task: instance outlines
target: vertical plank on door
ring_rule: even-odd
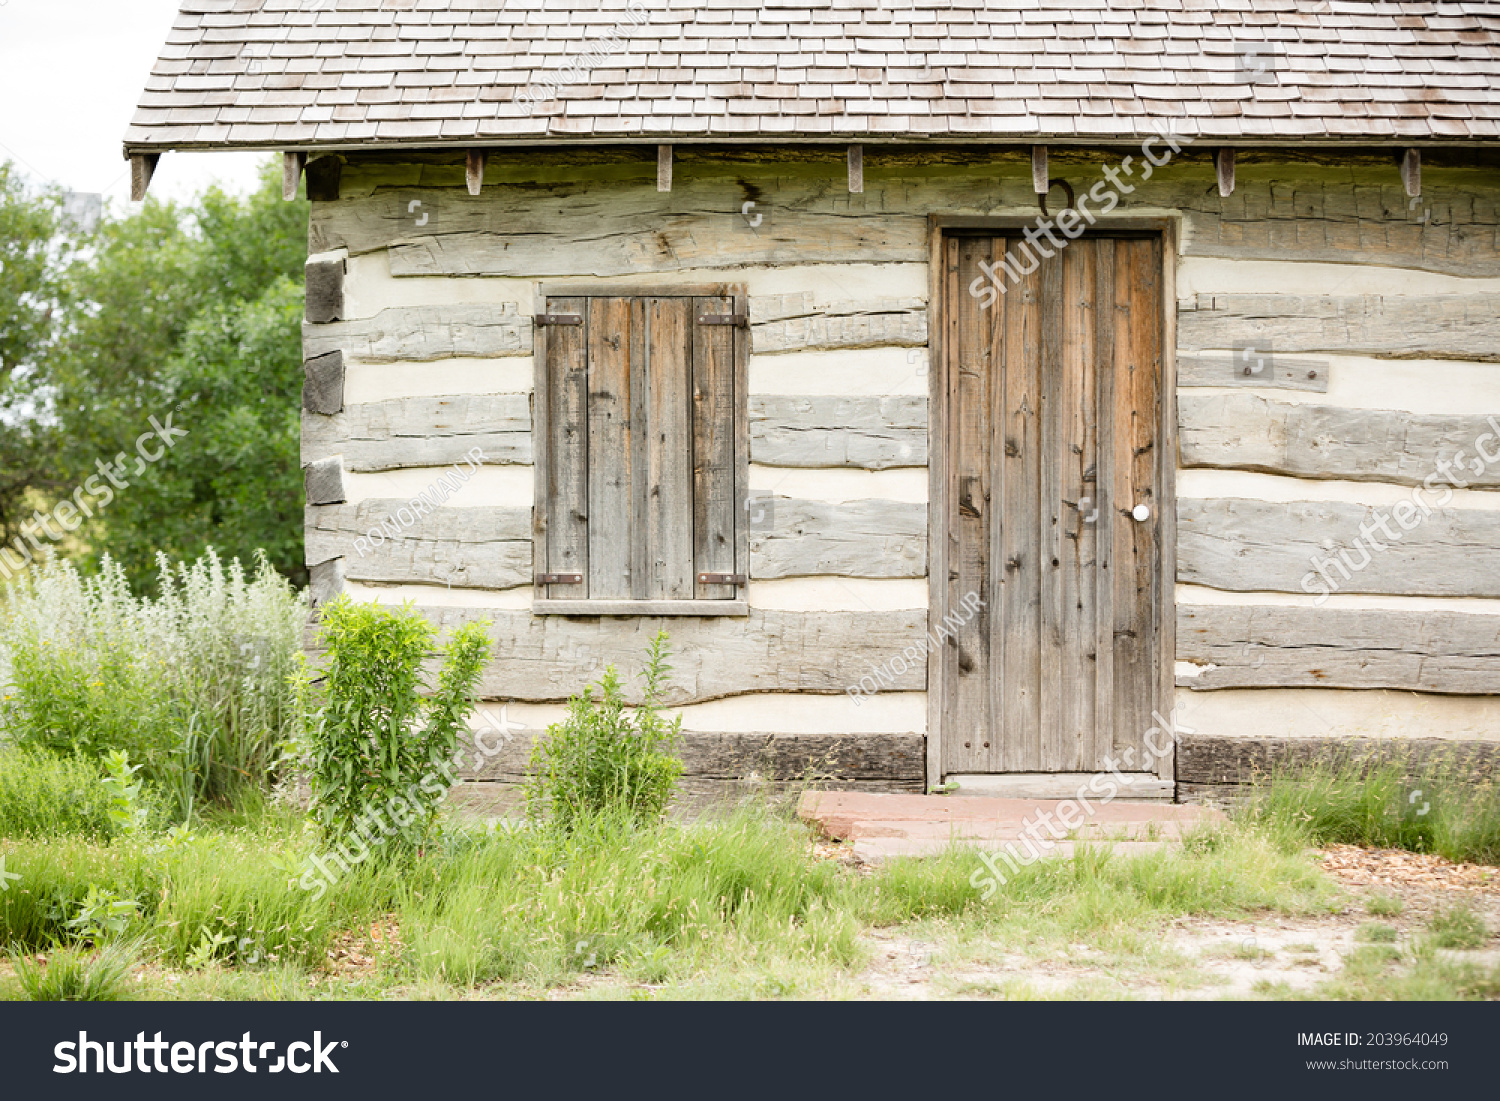
[[[984,442],[989,474],[989,502],[984,535],[988,541],[986,589],[984,595],[988,632],[988,697],[986,707],[990,745],[975,759],[985,772],[1004,772],[1009,734],[1005,725],[1005,699],[1012,687],[1006,680],[1007,623],[1005,601],[1005,539],[1010,519],[1006,501],[1005,414],[1007,365],[1006,358],[1006,303],[1003,295],[985,311],[979,333],[987,346],[990,380],[988,392],[987,430]],[[991,244],[993,262],[1004,261],[1014,240],[998,236]]]
[[[582,326],[548,326],[545,343],[545,359],[537,368],[545,374],[547,440],[540,442],[547,452],[546,495],[547,504],[546,563],[544,572],[583,574],[584,584],[547,586],[546,596],[553,599],[577,599],[589,596],[588,587],[588,376],[588,298],[549,298],[546,307],[547,312],[582,316]]]
[[[1095,241],[1094,354],[1096,381],[1096,499],[1096,604],[1094,629],[1096,725],[1085,768],[1096,770],[1113,750],[1115,718],[1114,680],[1115,664],[1114,632],[1115,628],[1113,567],[1115,535],[1120,523],[1116,505],[1114,432],[1116,399],[1114,389],[1117,366],[1115,353],[1117,248],[1115,239],[1104,237]]]
[[[1039,771],[1042,767],[1040,684],[1041,576],[1038,516],[1042,458],[1039,419],[1042,408],[1040,275],[1034,270],[1012,285],[1005,295],[1003,430],[999,448],[1003,483],[997,495],[1002,509],[1002,557],[996,564],[1000,583],[995,586],[1005,630],[999,655],[1005,689],[1002,712],[998,724],[1004,749],[1002,771]],[[1018,237],[1008,239],[1009,246],[1018,263],[1027,250]]]
[[[1065,557],[1062,521],[1064,486],[1064,456],[1068,448],[1064,430],[1062,373],[1064,369],[1065,315],[1063,304],[1064,257],[1056,255],[1043,259],[1040,270],[1040,409],[1039,413],[1041,466],[1039,507],[1037,511],[1041,615],[1040,652],[1039,729],[1041,740],[1041,769],[1060,772],[1064,767],[1062,719],[1066,656],[1069,640],[1064,637],[1062,564]]]
[[[734,421],[735,329],[729,326],[696,324],[696,318],[711,314],[733,314],[735,304],[732,297],[705,297],[692,300],[692,468],[694,593],[698,599],[732,599],[737,593],[734,585],[706,585],[697,582],[697,572],[736,573],[736,526],[743,509],[735,500],[734,483],[736,474]]]
[[[643,514],[643,523],[634,535],[641,546],[637,553],[644,576],[636,579],[633,587],[641,599],[691,599],[694,593],[693,556],[693,516],[685,506],[693,493],[691,376],[695,321],[692,298],[668,297],[642,300],[648,323],[648,359],[641,374],[645,381],[643,466],[645,478],[638,491],[637,506]]]
[[[1096,666],[1096,523],[1087,522],[1093,503],[1097,475],[1094,342],[1095,324],[1094,296],[1096,241],[1082,238],[1062,253],[1062,369],[1054,387],[1060,398],[1059,466],[1061,474],[1060,537],[1061,636],[1063,643],[1057,767],[1064,771],[1083,771],[1093,768]]]
[[[1116,442],[1119,536],[1115,557],[1115,750],[1128,770],[1146,770],[1152,763],[1145,755],[1143,736],[1151,725],[1151,713],[1155,705],[1155,642],[1157,554],[1160,503],[1155,495],[1157,455],[1160,289],[1160,248],[1155,240],[1128,240],[1116,246],[1124,261],[1117,267]],[[1130,510],[1138,504],[1148,505],[1151,515],[1144,523],[1130,518]]]
[[[954,417],[956,421],[954,501],[959,542],[947,612],[956,620],[956,690],[952,699],[954,771],[974,769],[991,737],[988,676],[991,669],[988,606],[993,600],[987,583],[990,570],[987,528],[990,505],[988,394],[991,371],[989,342],[983,329],[987,320],[978,300],[967,292],[974,278],[981,278],[978,262],[991,260],[992,243],[990,238],[968,237],[958,239],[957,295],[951,300],[957,323]],[[977,614],[966,614],[961,602],[972,591],[984,602]]]
[[[592,598],[631,598],[631,559],[633,524],[632,493],[635,461],[630,434],[632,395],[632,353],[644,356],[644,337],[632,323],[631,300],[613,297],[592,299],[587,337],[589,368],[588,395],[588,595]]]

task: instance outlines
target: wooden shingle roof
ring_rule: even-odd
[[[1500,138],[1500,1],[1411,3],[1380,0],[761,0],[567,0],[186,0],[126,136],[127,152],[178,148],[337,148],[374,143],[411,146],[549,141],[954,140],[1103,141],[1145,136],[1170,119],[1178,133],[1246,144],[1279,140],[1452,142]]]

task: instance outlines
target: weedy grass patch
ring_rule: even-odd
[[[208,805],[229,805],[264,792],[275,778],[284,746],[300,731],[301,714],[290,678],[300,650],[306,602],[261,556],[248,575],[237,559],[224,564],[211,551],[190,565],[159,560],[159,596],[134,597],[121,567],[106,558],[98,575],[85,578],[66,561],[45,557],[20,584],[7,585],[0,623],[0,735],[21,747],[98,760],[113,751],[123,751],[167,802],[174,820],[183,822]]]
[[[719,822],[691,824],[669,821],[644,826],[626,812],[574,820],[571,831],[529,830],[493,834],[433,865],[405,891],[395,911],[408,948],[408,963],[417,974],[466,985],[496,980],[545,985],[620,965],[642,975],[685,976],[700,968],[761,960],[820,958],[849,964],[855,960],[858,923],[849,901],[852,884],[831,865],[814,859],[804,828],[744,811]]]
[[[0,746],[0,837],[36,839],[76,836],[103,840],[123,833],[126,824],[117,819],[113,793],[105,786],[105,772],[99,762],[76,756],[61,756],[42,750]],[[133,810],[141,812],[138,820],[161,821],[165,811],[151,793],[141,793]]]
[[[1354,760],[1336,766],[1323,764],[1282,769],[1264,778],[1243,813],[1245,818],[1296,843],[1312,846],[1343,844],[1437,854],[1456,862],[1500,864],[1500,789],[1491,780],[1472,781],[1450,763],[1439,761],[1426,766],[1414,777],[1397,764],[1375,764]]]

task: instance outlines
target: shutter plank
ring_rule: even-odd
[[[692,543],[692,578],[697,599],[733,599],[738,589],[733,585],[697,583],[697,573],[736,573],[736,531],[740,510],[735,494],[735,371],[734,344],[738,330],[731,326],[696,325],[696,316],[735,313],[733,297],[704,297],[691,301],[696,314],[692,319],[692,359],[691,488],[693,504]]]
[[[640,303],[646,322],[647,363],[644,373],[644,446],[638,466],[646,479],[637,503],[644,514],[644,523],[633,533],[637,542],[635,555],[643,575],[637,575],[632,588],[646,599],[691,599],[695,593],[693,534],[692,406],[690,396],[695,321],[691,297],[647,298]]]
[[[623,298],[594,298],[589,302],[588,349],[588,470],[588,595],[591,599],[632,597],[631,580],[633,454],[630,433],[632,347],[637,335],[632,324],[631,301]]]
[[[547,452],[546,487],[546,573],[582,573],[585,584],[547,586],[545,595],[552,599],[577,599],[587,597],[589,572],[588,427],[588,300],[584,298],[554,298],[547,301],[548,312],[575,313],[585,317],[585,325],[549,327],[545,340]]]

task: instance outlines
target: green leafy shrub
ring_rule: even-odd
[[[440,803],[451,781],[451,758],[476,702],[475,690],[489,651],[486,623],[468,623],[455,631],[443,650],[444,660],[430,698],[423,698],[422,661],[435,644],[433,625],[408,604],[397,610],[354,601],[343,596],[322,608],[320,638],[326,655],[318,685],[320,697],[308,721],[304,756],[311,787],[311,813],[328,841],[367,833],[389,813],[393,824],[379,829],[408,846],[424,844],[434,829]],[[303,692],[310,697],[314,683],[304,675]]]
[[[296,697],[289,680],[300,648],[305,602],[261,557],[249,579],[237,559],[225,565],[211,552],[189,566],[160,560],[159,597],[135,598],[120,567],[106,560],[99,575],[84,579],[69,563],[48,557],[19,585],[9,587],[0,636],[0,732],[19,745],[97,759],[117,749],[141,764],[143,778],[168,796],[175,816],[184,819],[202,804],[232,805],[252,793],[258,795],[273,781],[283,749],[300,728]]]
[[[137,900],[122,898],[114,891],[93,885],[79,907],[77,915],[65,924],[80,939],[97,945],[118,937],[123,934],[137,914],[139,906]]]
[[[121,750],[112,750],[105,759],[106,775],[102,782],[110,801],[108,814],[112,823],[121,834],[135,834],[143,829],[149,817],[149,808],[143,804],[141,782],[134,779],[134,775],[143,766],[130,764],[128,754]]]
[[[0,748],[0,838],[54,838],[73,835],[104,840],[119,834],[119,827],[114,818],[111,796],[102,779],[97,762],[27,748]],[[148,822],[160,819],[162,811],[149,792],[140,792],[136,806]]]
[[[661,714],[661,691],[670,670],[668,634],[662,630],[650,641],[643,677],[643,704],[632,708],[626,704],[621,680],[613,666],[607,667],[601,681],[570,701],[567,720],[549,727],[547,737],[534,743],[524,790],[527,817],[534,822],[547,822],[568,831],[582,818],[619,810],[641,824],[660,820],[674,795],[683,764],[674,754],[680,739],[681,716],[668,723]]]
[[[17,977],[27,997],[33,1001],[120,1001],[136,958],[137,946],[129,944],[111,944],[96,954],[77,948],[53,948],[43,964],[19,952],[11,956]]]

